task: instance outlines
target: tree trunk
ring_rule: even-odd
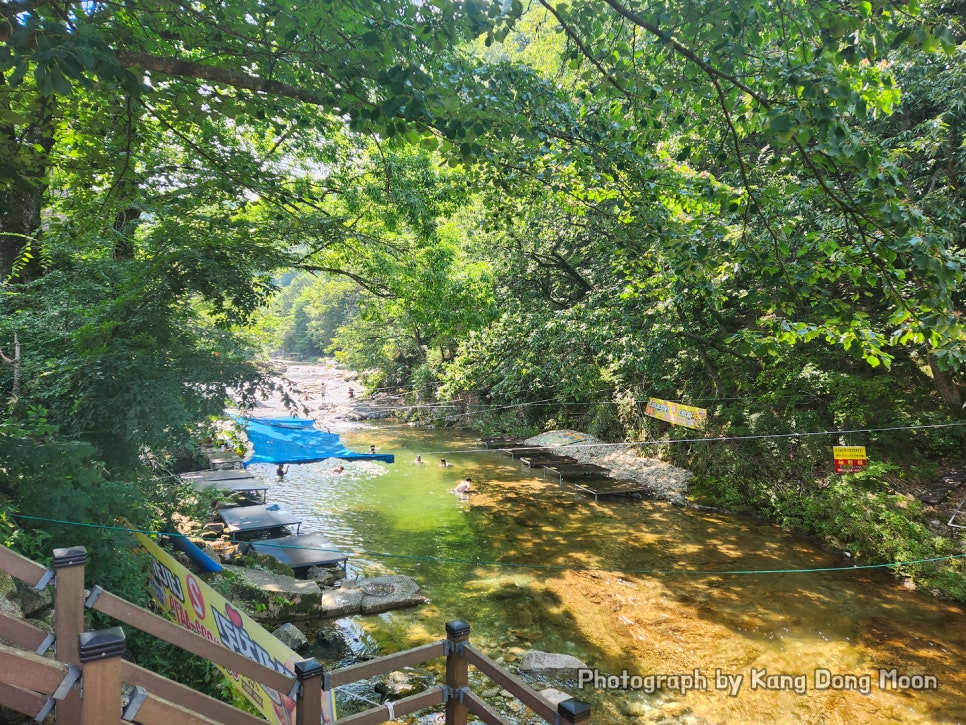
[[[19,398],[21,378],[21,350],[19,341],[16,331],[14,334],[14,354],[13,358],[7,357],[0,348],[0,361],[13,365],[13,380],[9,405],[10,409],[14,409]]]
[[[963,404],[963,400],[961,392],[959,388],[948,371],[943,370],[939,367],[937,359],[934,354],[928,353],[928,360],[935,388],[944,403],[951,407],[957,408],[961,408]]]
[[[54,111],[56,104],[52,98],[45,98],[36,106],[34,118],[27,127],[17,128],[9,123],[0,124],[0,153],[11,157],[15,177],[0,188],[0,284],[12,282],[29,282],[39,278],[43,273],[40,239],[43,201],[48,185],[49,156],[54,144]]]
[[[134,233],[137,220],[141,218],[141,209],[132,207],[116,213],[113,227],[115,235],[112,255],[114,260],[129,260],[135,257]]]

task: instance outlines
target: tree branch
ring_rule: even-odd
[[[737,78],[715,67],[708,62],[701,58],[666,31],[625,7],[616,0],[603,0],[619,14],[666,43],[678,54],[685,58],[698,67],[710,77],[715,77],[726,81],[731,85],[747,93],[768,110],[771,106],[771,102],[764,96]]]
[[[265,94],[284,97],[319,106],[326,105],[317,95],[307,90],[276,81],[269,80],[231,69],[214,67],[199,63],[189,62],[142,52],[123,50],[117,50],[115,54],[119,63],[126,68],[134,67],[178,77],[186,77],[199,79]]]

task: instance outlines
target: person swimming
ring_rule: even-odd
[[[421,455],[417,455],[415,460],[414,463],[418,464],[422,464],[426,462],[422,460],[422,459]]]
[[[440,458],[440,462],[439,463],[440,467],[450,467],[453,465],[449,463],[448,463],[445,458]]]
[[[345,467],[341,465],[340,465],[331,470],[333,473],[338,475],[343,473],[345,469]]]

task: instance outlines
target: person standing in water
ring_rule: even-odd
[[[453,491],[458,495],[467,495],[475,492],[472,485],[472,480],[470,476],[467,476],[457,484]]]
[[[290,467],[291,466],[287,466],[283,467],[283,465],[279,464],[276,470],[276,474],[277,478],[282,479],[287,473]]]

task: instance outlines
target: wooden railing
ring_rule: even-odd
[[[508,691],[547,723],[590,723],[590,706],[573,698],[555,705],[468,643],[470,626],[459,619],[446,624],[446,639],[327,673],[314,658],[295,663],[295,677],[279,673],[97,587],[88,592],[84,588],[85,548],[54,549],[52,569],[48,569],[0,545],[0,569],[39,590],[54,584],[54,634],[0,612],[0,638],[17,646],[0,645],[0,704],[40,721],[53,712],[59,725],[110,725],[135,722],[144,725],[218,724],[257,725],[266,721],[122,659],[126,640],[121,626],[94,632],[84,631],[85,608],[90,608],[281,692],[287,693],[296,700],[296,725],[316,725],[322,721],[321,703],[323,691],[439,658],[446,657],[446,684],[337,720],[338,725],[374,725],[444,703],[446,725],[465,725],[470,713],[490,725],[509,725],[507,721],[468,688],[469,665]],[[122,683],[134,689],[121,707]],[[53,647],[56,659],[42,656]]]

